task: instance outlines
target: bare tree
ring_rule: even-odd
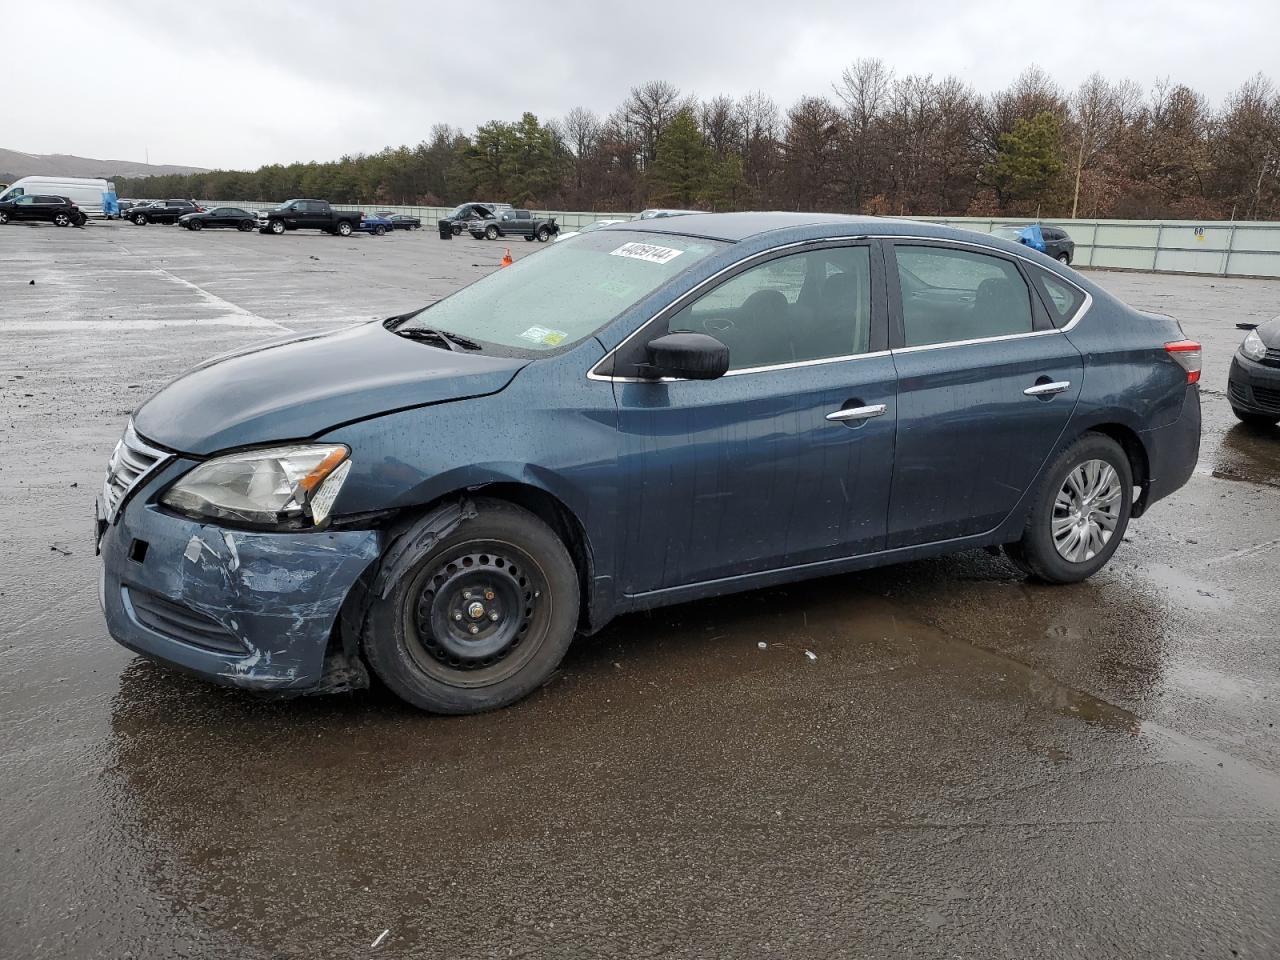
[[[658,140],[665,128],[685,105],[678,88],[666,81],[654,80],[632,88],[620,111],[625,120],[633,126],[638,136],[641,152],[639,160],[641,171],[647,169],[656,157]]]
[[[1124,131],[1125,126],[1135,112],[1141,97],[1141,89],[1129,79],[1112,84],[1096,71],[1088,77],[1073,94],[1069,103],[1071,128],[1075,141],[1074,179],[1071,218],[1076,218],[1078,210],[1082,177],[1086,167],[1092,165],[1103,153],[1114,149]]]
[[[874,159],[877,153],[876,125],[880,121],[890,99],[894,73],[878,58],[859,58],[844,70],[840,81],[832,87],[843,105],[846,125],[846,174],[848,181],[848,195],[853,211],[862,210],[865,199],[875,194],[877,185]]]

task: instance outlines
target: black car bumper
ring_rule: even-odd
[[[1280,417],[1280,367],[1252,360],[1237,353],[1232,360],[1228,383],[1228,397],[1233,408],[1243,413]]]
[[[1147,455],[1148,465],[1148,478],[1147,489],[1135,509],[1135,515],[1141,515],[1150,505],[1174,492],[1185,484],[1193,473],[1198,458],[1201,435],[1201,409],[1199,391],[1197,385],[1188,385],[1181,414],[1173,423],[1140,433],[1140,438]]]

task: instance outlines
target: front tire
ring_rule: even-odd
[[[186,227],[193,231],[198,231],[203,229],[203,225],[201,221],[197,220],[187,221]]]
[[[339,236],[348,237],[352,234],[352,226],[350,222],[346,221],[342,221],[337,224],[336,229]]]
[[[278,236],[283,234],[286,230],[285,224],[279,220],[270,222],[268,230],[269,229],[271,233]]]
[[[551,235],[550,229],[544,227],[537,230],[537,240],[544,243],[548,241]]]
[[[1280,417],[1243,411],[1233,406],[1232,409],[1235,416],[1244,424],[1257,427],[1266,427],[1273,426],[1280,423]]]
[[[492,241],[498,239],[499,235],[498,229],[494,226],[489,226],[485,231],[485,238]]]
[[[135,224],[140,226],[148,224],[147,218],[143,215],[140,214],[132,218]]]
[[[4,225],[9,223],[10,219],[9,215],[6,211],[0,210],[0,225]]]
[[[364,654],[376,674],[398,696],[417,707],[434,713],[467,714],[499,708],[517,701],[541,686],[560,662],[572,640],[578,620],[580,598],[576,568],[564,544],[544,521],[505,500],[476,500],[477,516],[463,520],[452,532],[406,564],[386,597],[375,598],[365,625]]]
[[[461,235],[462,231],[461,225],[457,224],[451,225],[451,230],[452,234],[456,237]]]
[[[1106,565],[1122,541],[1132,509],[1133,477],[1128,457],[1116,441],[1101,434],[1087,433],[1056,457],[1042,478],[1020,540],[1004,547],[1011,560],[1023,571],[1046,582],[1062,584],[1083,581]]]

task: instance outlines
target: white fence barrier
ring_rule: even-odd
[[[1174,220],[1156,221],[1056,219],[1045,222],[1064,229],[1077,244],[1073,266],[1227,276],[1280,278],[1280,223],[1252,221],[1235,222]],[[562,229],[573,230],[599,219],[631,219],[634,213],[538,210],[537,216],[554,216]],[[912,218],[987,233],[1000,225],[1037,222],[1019,218],[916,217]],[[389,211],[420,217],[424,228],[434,228],[440,218],[450,213],[453,207],[405,206],[371,204],[358,206],[365,212]],[[218,205],[237,206],[256,211],[271,208],[275,202],[247,201],[218,201]],[[357,209],[357,205],[341,204],[338,208]]]

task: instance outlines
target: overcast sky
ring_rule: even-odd
[[[802,94],[827,94],[845,66],[857,57],[879,56],[898,73],[956,74],[984,93],[1002,87],[1034,61],[1069,89],[1094,70],[1150,86],[1159,76],[1190,84],[1216,103],[1257,70],[1276,74],[1280,0],[1164,0],[1158,3],[1016,3],[1011,0],[791,0],[646,0],[637,3],[474,0],[447,3],[323,0],[113,0],[0,0],[10,36],[0,66],[5,108],[0,147],[26,151],[230,168],[337,156],[422,140],[436,121],[471,128],[489,119],[515,119],[526,109],[547,120],[581,104],[606,114],[639,82],[661,78],[702,96],[765,90],[785,109]],[[60,39],[53,54],[48,42],[16,42],[18,29]]]

